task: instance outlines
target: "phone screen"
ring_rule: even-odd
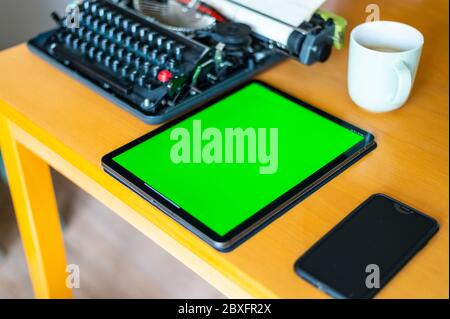
[[[296,270],[300,276],[336,298],[371,298],[399,271],[416,252],[422,248],[438,229],[438,225],[435,220],[409,207],[383,195],[377,195],[372,197],[355,210],[299,259],[296,264]]]

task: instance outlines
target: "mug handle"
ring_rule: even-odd
[[[406,63],[402,61],[396,61],[394,64],[394,69],[397,75],[398,81],[398,88],[395,96],[391,99],[390,103],[393,105],[400,105],[404,104],[407,100],[411,92],[412,86],[412,75],[410,70]]]

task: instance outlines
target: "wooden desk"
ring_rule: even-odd
[[[260,76],[264,80],[329,112],[373,132],[378,140],[379,148],[290,211],[231,253],[222,255],[101,171],[100,158],[105,154],[153,129],[33,55],[22,45],[0,53],[0,94],[1,142],[36,297],[68,297],[72,294],[65,286],[65,258],[52,187],[47,164],[53,167],[102,202],[209,282],[230,297],[258,297],[321,298],[326,296],[296,276],[292,264],[300,255],[360,203],[373,193],[384,192],[435,217],[441,224],[441,231],[378,296],[382,298],[437,297],[449,298],[449,200],[448,15],[448,0],[420,1],[376,1],[380,6],[382,19],[406,22],[420,29],[425,34],[426,44],[414,91],[408,104],[398,111],[385,114],[371,114],[356,107],[347,96],[346,82],[347,50],[336,52],[328,63],[307,68],[293,61],[286,62]],[[328,2],[327,8],[348,18],[351,28],[365,20],[366,1],[340,0]]]

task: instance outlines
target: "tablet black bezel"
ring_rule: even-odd
[[[102,164],[109,170],[123,178],[126,183],[131,185],[169,210],[179,218],[189,224],[196,230],[205,235],[216,243],[225,243],[229,242],[247,229],[249,229],[285,203],[297,196],[329,173],[343,164],[351,158],[369,148],[374,142],[374,136],[367,132],[351,124],[321,110],[303,101],[277,89],[261,81],[255,80],[251,80],[240,85],[213,99],[201,106],[158,128],[147,134],[106,155],[102,159]],[[273,201],[265,207],[240,224],[223,236],[218,234],[210,228],[200,221],[152,188],[145,182],[121,166],[112,159],[149,139],[167,130],[181,122],[213,105],[249,85],[253,83],[256,83],[274,92],[315,113],[364,137],[362,141],[342,154],[319,170]]]

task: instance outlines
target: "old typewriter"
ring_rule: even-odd
[[[301,63],[309,65],[319,61],[324,62],[329,57],[333,46],[338,48],[344,27],[339,18],[326,13],[317,12],[299,25],[292,25],[268,16],[264,12],[253,9],[248,5],[249,0],[236,1],[226,0],[136,0],[132,1],[106,0],[86,0],[73,2],[62,17],[53,12],[52,16],[56,23],[56,28],[44,33],[29,41],[31,50],[84,83],[116,104],[148,123],[159,124],[201,104],[228,89],[239,84],[288,56],[298,59]],[[269,23],[261,28],[261,19],[271,19]],[[264,30],[270,30],[273,34],[268,37]],[[283,32],[288,35],[276,40]],[[268,0],[257,0],[259,4]]]

